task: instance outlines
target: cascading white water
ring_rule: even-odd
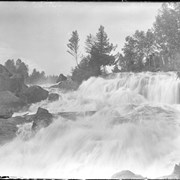
[[[16,138],[11,142],[0,147],[0,175],[7,175],[25,177],[54,178],[109,178],[116,172],[127,169],[146,177],[153,178],[171,173],[173,168],[174,164],[180,162],[180,107],[178,103],[180,102],[180,82],[175,73],[152,73],[123,73],[115,75],[106,79],[100,78],[92,78],[82,83],[77,92],[70,92],[62,94],[60,91],[52,90],[58,92],[61,96],[60,101],[52,102],[44,101],[31,106],[29,112],[35,112],[39,106],[43,107],[54,113],[65,111],[96,111],[95,115],[78,117],[75,121],[65,119],[59,116],[49,127],[42,129],[34,136],[28,140],[24,137],[30,137],[30,130],[31,124],[27,124],[20,126]]]

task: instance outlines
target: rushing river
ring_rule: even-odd
[[[36,135],[28,140],[24,140],[24,136],[30,136],[31,123],[19,127],[19,132],[16,138],[12,141],[0,147],[0,175],[8,175],[20,177],[59,178],[110,178],[117,172],[127,169],[137,174],[150,178],[154,178],[169,174],[171,173],[175,164],[180,162],[180,82],[175,73],[147,73],[132,74],[134,73],[124,73],[113,75],[107,79],[99,78],[91,78],[83,83],[77,91],[73,92],[63,93],[55,89],[51,89],[51,92],[58,92],[61,97],[58,101],[49,103],[47,100],[33,105],[29,108],[29,113],[35,113],[39,106],[48,109],[50,113],[67,112],[76,112],[97,111],[92,115],[79,116],[76,120],[70,120],[60,116],[54,120],[51,125],[38,131]]]

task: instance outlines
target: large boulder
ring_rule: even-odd
[[[124,170],[115,174],[110,178],[114,179],[145,179],[143,176],[135,174],[132,172],[128,170]]]
[[[60,74],[56,82],[57,83],[62,81],[66,81],[67,79],[67,77],[62,74]]]
[[[8,91],[0,91],[0,118],[8,118],[12,116],[13,112],[20,110],[22,107],[26,105],[26,103],[21,99],[14,95],[12,92]]]
[[[32,116],[33,123],[32,128],[34,130],[38,129],[42,127],[46,127],[52,123],[53,116],[50,112],[49,114],[49,111],[43,108],[39,107],[35,115]]]
[[[47,99],[49,92],[42,88],[42,87],[35,85],[33,86],[31,86],[24,90],[19,96],[21,98],[26,102],[29,104],[39,102],[43,100]]]
[[[56,101],[59,100],[59,94],[55,93],[50,93],[48,97],[48,100],[52,102],[52,101]]]

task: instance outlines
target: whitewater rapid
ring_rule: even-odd
[[[174,72],[166,72],[152,73],[148,72],[146,73],[126,73],[114,74],[105,79],[93,77],[83,83],[77,91],[63,93],[59,90],[46,88],[51,92],[55,92],[60,94],[60,100],[51,103],[46,100],[33,105],[29,108],[28,113],[35,113],[39,106],[48,109],[50,113],[67,112],[75,112],[96,111],[96,113],[90,116],[86,115],[79,117],[74,121],[58,116],[51,125],[38,131],[36,135],[31,138],[31,122],[20,126],[16,138],[12,141],[0,147],[0,175],[8,175],[21,177],[46,178],[111,178],[113,174],[123,170],[129,170],[137,174],[150,178],[156,178],[171,173],[175,164],[180,162],[180,81]],[[28,112],[19,112],[23,114]]]

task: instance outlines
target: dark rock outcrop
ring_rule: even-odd
[[[57,83],[61,82],[62,81],[66,81],[67,79],[67,77],[62,74],[60,74],[56,82]]]
[[[115,179],[144,179],[144,177],[140,175],[135,174],[132,172],[128,170],[124,170],[115,174],[110,178]]]
[[[39,102],[43,100],[47,99],[49,92],[45,90],[39,86],[33,85],[35,86],[31,86],[26,89],[21,93],[20,92],[19,97],[29,104]]]
[[[13,113],[14,112],[19,110],[24,106],[27,104],[22,100],[13,94],[12,92],[8,91],[0,91],[0,118],[6,118],[4,119],[11,117]]]
[[[52,101],[56,101],[59,100],[59,94],[55,93],[50,93],[48,97],[48,100],[52,102]]]
[[[34,114],[31,118],[33,121],[32,130],[34,130],[38,129],[42,127],[46,127],[50,125],[52,122],[53,116],[50,112],[49,114],[49,111],[43,108],[39,107],[35,115]]]

